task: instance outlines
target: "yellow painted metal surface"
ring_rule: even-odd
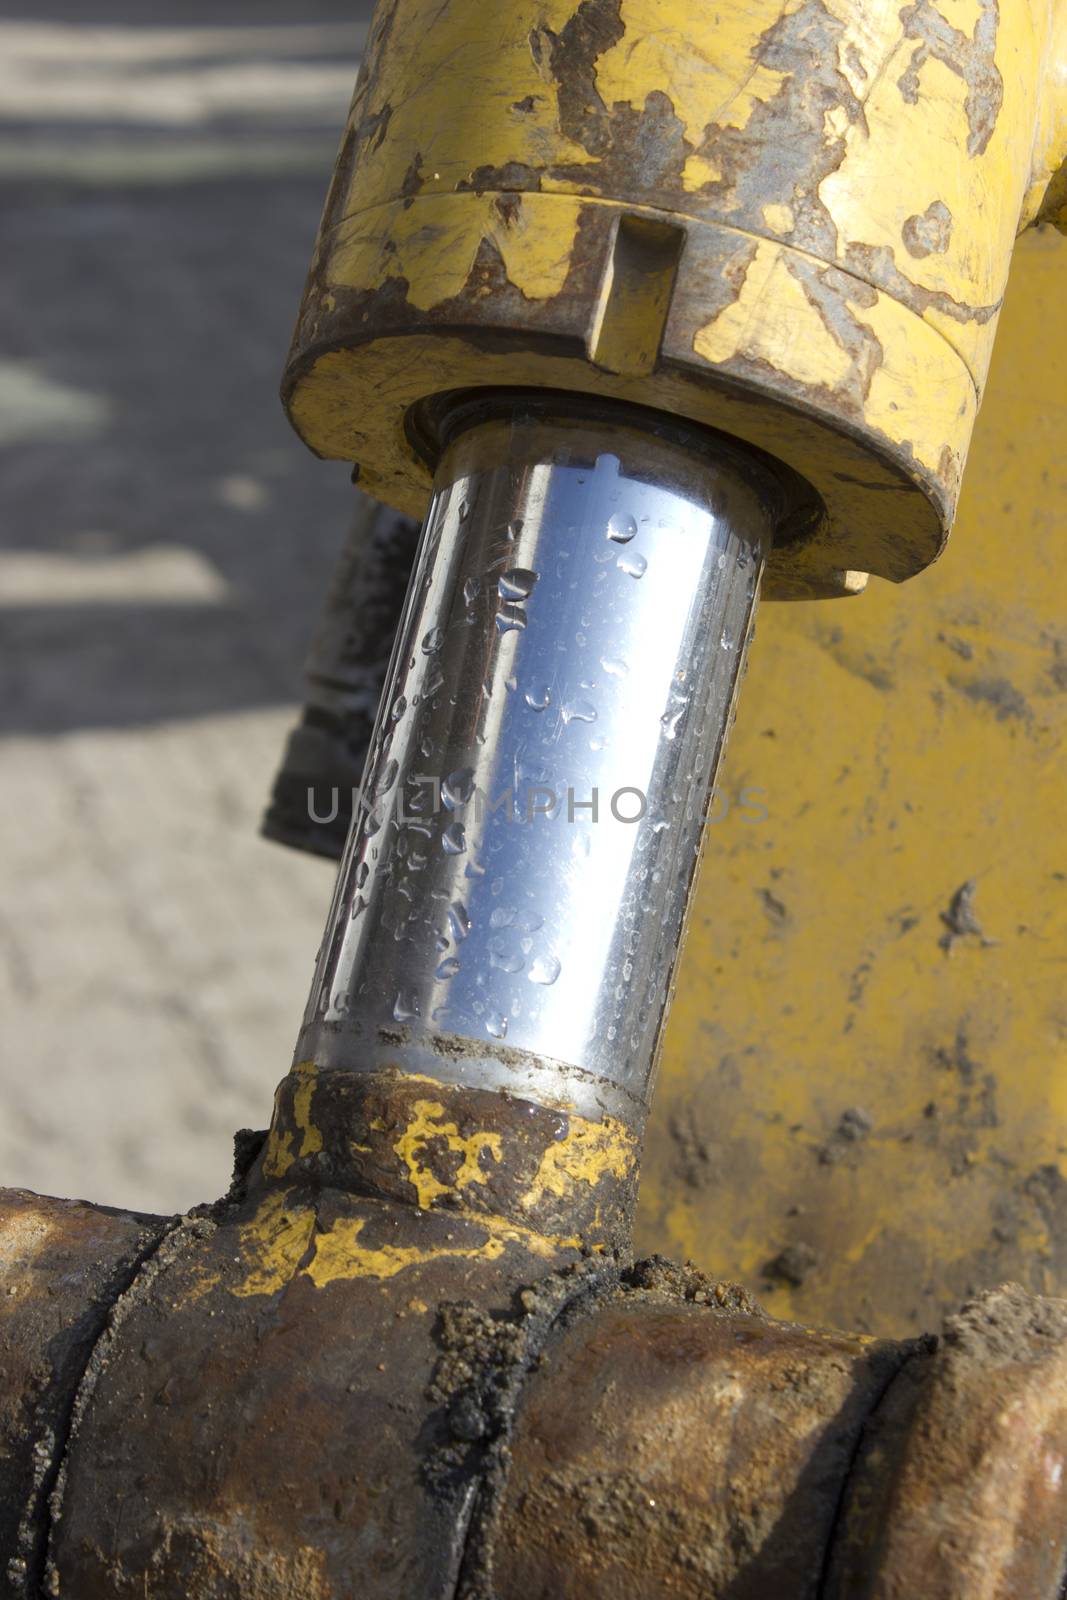
[[[441,1197],[460,1192],[472,1183],[486,1184],[489,1166],[501,1159],[501,1137],[498,1132],[476,1131],[466,1136],[462,1135],[456,1123],[448,1119],[444,1105],[433,1099],[415,1101],[410,1120],[393,1147],[404,1163],[420,1208],[426,1208]],[[443,1141],[449,1151],[462,1157],[450,1182],[440,1180],[425,1162],[426,1147],[430,1140]]]
[[[546,1150],[532,1184],[520,1203],[525,1211],[532,1211],[547,1193],[567,1201],[580,1185],[595,1187],[606,1174],[623,1181],[632,1171],[637,1155],[636,1135],[615,1118],[606,1115],[600,1123],[572,1115],[565,1135]]]
[[[358,1180],[337,1190],[337,1107],[316,1100],[324,1085],[315,1061],[302,1061],[279,1086],[260,1171],[267,1189],[248,1201],[248,1214],[235,1225],[236,1272],[228,1291],[240,1297],[272,1294],[302,1278],[321,1289],[336,1281],[385,1280],[444,1261],[493,1263],[525,1253],[531,1263],[561,1266],[607,1250],[611,1219],[603,1213],[631,1190],[640,1153],[637,1134],[613,1117],[596,1122],[574,1115],[551,1118],[551,1134],[522,1168],[521,1139],[509,1145],[509,1125],[496,1095],[484,1095],[485,1126],[477,1115],[478,1102],[431,1077],[402,1073],[383,1076],[362,1115],[343,1114],[343,1142],[350,1154],[368,1158]],[[217,1268],[207,1267],[194,1288],[194,1298],[203,1298],[223,1281]],[[382,1201],[391,1179],[400,1181],[415,1207]],[[315,1160],[332,1152],[333,1174]],[[546,1224],[546,1197],[559,1202]]]
[[[380,1201],[353,1197],[343,1213],[323,1222],[312,1190],[277,1188],[263,1194],[252,1215],[235,1230],[235,1259],[239,1269],[228,1284],[228,1292],[239,1298],[272,1295],[304,1277],[320,1289],[334,1282],[362,1279],[382,1281],[441,1260],[498,1262],[510,1247],[525,1251],[533,1260],[563,1266],[580,1259],[586,1253],[581,1238],[548,1235],[501,1217],[457,1209],[450,1219],[452,1226],[445,1237],[412,1243],[408,1227],[397,1242],[371,1242],[363,1236],[379,1234],[390,1223],[389,1210]],[[223,1277],[209,1265],[195,1282],[189,1297],[198,1301],[217,1289]]]
[[[858,0],[726,0],[712,8],[668,0],[527,0],[487,13],[474,0],[395,0],[375,21],[293,349],[286,395],[297,431],[320,453],[359,461],[369,490],[405,510],[422,510],[430,476],[406,423],[418,403],[449,388],[538,384],[633,400],[696,419],[758,444],[807,476],[827,509],[811,548],[776,550],[767,585],[773,594],[844,592],[847,568],[901,580],[935,558],[952,515],[1020,218],[1052,214],[1049,181],[1065,156],[1062,0],[922,0],[874,5]],[[635,229],[661,235],[657,266],[634,265]],[[618,331],[637,305],[640,331],[631,348]]]
[[[430,471],[412,419],[425,399],[456,388],[534,385],[650,404],[754,442],[814,485],[826,509],[802,541],[775,549],[766,586],[775,595],[846,593],[859,570],[900,581],[935,559],[952,516],[1019,223],[1067,218],[1067,3],[1063,0],[725,0],[712,8],[665,0],[531,0],[489,10],[473,0],[398,0],[379,8],[323,223],[285,385],[293,423],[319,453],[359,461],[367,488],[391,504],[421,512]],[[764,616],[722,794],[762,791],[765,820],[719,809],[670,1035],[645,1184],[641,1241],[767,1288],[773,1309],[803,1318],[901,1332],[932,1324],[972,1286],[1008,1276],[1067,1293],[1067,1089],[1057,1079],[1067,1040],[1062,988],[1067,875],[1056,824],[1067,686],[1062,380],[1049,354],[1063,345],[1064,246],[1047,230],[1025,242],[1005,348],[973,453],[960,535],[948,560],[903,594],[877,585],[850,609]],[[434,1125],[472,1184],[495,1152],[453,1132],[427,1099],[398,1155],[415,1164]],[[281,1176],[298,1154],[293,1133],[268,1159]]]
[[[727,759],[662,1064],[641,1194],[638,1246],[684,1256],[759,1291],[775,1314],[890,1334],[937,1326],[942,1312],[974,1287],[1014,1278],[1041,1292],[1067,1295],[1067,368],[1067,241],[1046,228],[1020,241],[987,395],[975,436],[957,531],[941,563],[902,590],[875,583],[851,606],[764,609]]]
[[[848,593],[853,569],[902,578],[935,558],[943,537],[939,519],[923,497],[910,492],[892,463],[873,459],[864,444],[845,431],[834,434],[799,410],[746,405],[728,392],[701,386],[683,372],[668,371],[657,380],[657,399],[672,414],[691,417],[760,446],[811,480],[820,490],[832,485],[833,501],[827,540],[772,553],[763,593],[777,599]],[[355,352],[339,350],[322,353],[291,402],[296,427],[325,455],[369,463],[359,480],[381,500],[420,518],[425,512],[429,480],[424,463],[417,460],[400,421],[422,395],[456,388],[530,386],[565,390],[575,388],[574,361],[535,350],[503,352],[482,348],[457,337],[415,333],[379,339]],[[908,407],[917,427],[952,394],[955,360],[942,340],[926,329],[913,363],[929,385],[929,399],[914,392]],[[640,403],[648,398],[640,380],[597,370],[583,387],[607,398]],[[395,433],[386,441],[378,432],[382,415],[397,419]],[[964,390],[960,404],[973,408],[973,389]],[[354,398],[374,394],[375,412]]]
[[[468,1105],[463,1110],[466,1132],[461,1129],[439,1079],[405,1072],[399,1076],[406,1087],[421,1086],[423,1094],[404,1102],[404,1112],[393,1124],[376,1117],[363,1128],[368,1141],[384,1135],[378,1155],[394,1157],[420,1209],[429,1209],[442,1203],[460,1213],[469,1201],[471,1186],[488,1186],[508,1153],[501,1128],[470,1126]],[[544,1149],[524,1191],[516,1196],[518,1214],[531,1223],[546,1195],[571,1204],[583,1190],[594,1191],[608,1176],[622,1182],[632,1179],[639,1157],[639,1137],[617,1118],[606,1115],[597,1122],[572,1113]],[[275,1108],[263,1155],[262,1174],[268,1181],[297,1178],[293,1163],[324,1151],[323,1131],[315,1120],[314,1097],[319,1084],[318,1064],[311,1060],[297,1063],[275,1092]],[[349,1137],[349,1150],[374,1155],[373,1145]],[[441,1152],[460,1159],[441,1166]]]
[[[292,1070],[300,1085],[293,1097],[294,1121],[301,1137],[299,1147],[294,1148],[294,1135],[291,1131],[280,1132],[272,1122],[264,1158],[264,1172],[269,1179],[284,1177],[297,1158],[312,1155],[322,1149],[321,1133],[311,1120],[311,1103],[314,1091],[317,1070],[314,1062],[303,1062],[295,1065]]]
[[[344,287],[354,278],[345,245],[364,213],[406,197],[405,214],[371,229],[385,253],[379,271],[408,278],[414,303],[430,304],[461,289],[486,231],[509,243],[495,195],[520,190],[514,171],[538,174],[539,192],[567,198],[554,223],[511,240],[513,281],[531,298],[549,298],[563,286],[576,233],[576,197],[587,196],[713,221],[837,265],[903,303],[936,327],[981,381],[1033,154],[1051,7],[1003,0],[965,0],[873,5],[854,0],[724,0],[713,8],[676,0],[593,0],[580,16],[572,0],[527,0],[503,9],[488,27],[483,6],[404,0],[388,14],[388,40],[357,94],[354,117],[386,118],[384,137],[367,140],[342,205],[327,276]],[[658,145],[642,172],[636,139],[629,160],[588,129],[620,115]],[[404,250],[429,234],[434,242],[414,281]],[[482,216],[461,215],[453,197],[473,190]],[[831,338],[835,363],[847,353]]]
[[[1040,113],[1030,185],[1024,202],[1021,225],[1026,226],[1035,219],[1067,232],[1067,4],[1062,0],[1053,0],[1049,42],[1042,70],[1043,90],[1040,101]]]

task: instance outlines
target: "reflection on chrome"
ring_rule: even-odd
[[[645,1105],[714,778],[743,661],[771,526],[766,500],[752,471],[711,444],[698,451],[624,425],[561,420],[483,421],[455,439],[442,460],[298,1049],[298,1059],[366,1071],[384,1063],[639,1121]]]

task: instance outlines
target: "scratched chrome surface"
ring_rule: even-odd
[[[535,1097],[636,1116],[645,1104],[704,825],[707,799],[725,736],[756,602],[770,517],[758,492],[733,464],[618,425],[500,421],[482,424],[457,439],[442,460],[357,811],[319,959],[297,1055],[325,1066],[397,1064],[450,1078],[504,1084]]]

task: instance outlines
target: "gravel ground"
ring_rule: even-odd
[[[300,690],[300,662],[351,504],[347,470],[312,460],[287,428],[276,388],[364,30],[351,4],[119,3],[0,8],[0,787],[6,824],[0,836],[0,1005],[5,1043],[0,1070],[0,1182],[165,1211],[216,1195],[227,1181],[233,1128],[266,1122],[273,1086],[287,1066],[333,879],[330,866],[260,841],[256,825]]]

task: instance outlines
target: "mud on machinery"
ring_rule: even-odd
[[[925,0],[877,9],[853,0],[728,0],[713,9],[665,0],[382,1],[373,24],[285,373],[291,422],[314,452],[353,463],[371,497],[332,590],[312,656],[310,700],[275,790],[266,831],[342,861],[294,1065],[279,1087],[269,1133],[241,1136],[230,1194],[181,1218],[156,1218],[8,1191],[0,1203],[9,1292],[0,1302],[0,1591],[24,1597],[287,1600],[708,1596],[827,1600],[1055,1600],[1067,1560],[1067,1302],[989,1283],[933,1336],[903,1342],[773,1320],[738,1288],[629,1250],[642,1132],[713,784],[759,599],[845,601],[873,575],[901,583],[936,559],[950,527],[1017,231],[1033,223],[1067,229],[1067,9],[1062,0]],[[360,789],[351,832],[323,796]]]

